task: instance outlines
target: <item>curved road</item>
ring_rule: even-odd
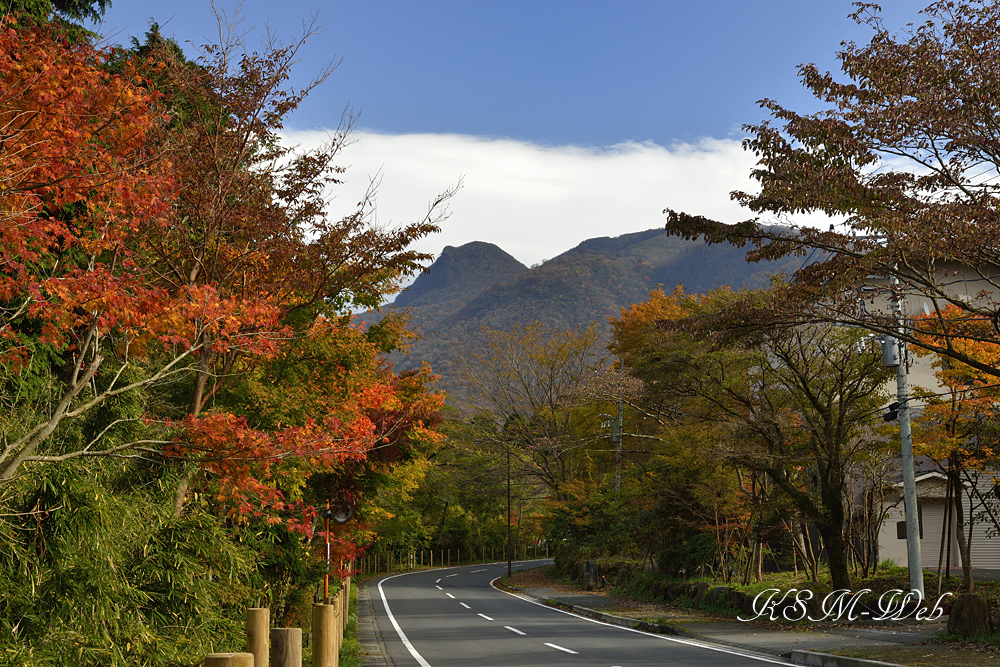
[[[369,583],[379,631],[390,657],[397,667],[432,667],[467,666],[528,667],[567,665],[600,665],[606,667],[634,667],[642,665],[667,665],[713,667],[763,667],[769,664],[789,664],[783,660],[681,638],[650,634],[579,617],[493,588],[489,583],[506,572],[506,562],[420,571],[389,576]],[[515,563],[516,570],[551,564],[551,559]]]

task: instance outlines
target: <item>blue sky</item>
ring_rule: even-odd
[[[335,126],[346,104],[360,112],[358,142],[344,154],[354,176],[338,199],[349,202],[376,172],[383,175],[378,217],[388,225],[421,215],[424,202],[462,176],[466,183],[441,234],[424,243],[429,251],[474,240],[494,241],[528,264],[552,256],[588,237],[637,231],[662,224],[661,210],[668,206],[731,219],[743,215],[728,199],[730,189],[753,187],[745,178],[754,160],[737,149],[742,125],[765,118],[755,101],[768,96],[800,111],[818,108],[797,81],[797,64],[812,61],[829,70],[837,67],[835,55],[842,40],[867,41],[870,31],[848,20],[851,4],[840,0],[702,0],[698,2],[483,1],[392,1],[318,2],[314,0],[246,1],[242,28],[256,28],[247,41],[253,46],[266,23],[282,38],[290,40],[316,11],[326,31],[306,44],[295,76],[303,82],[333,58],[344,58],[337,72],[310,97],[289,123],[289,138],[307,144],[317,139],[316,129]],[[217,26],[208,2],[183,0],[168,4],[120,1],[107,12],[101,32],[117,43],[144,32],[150,19],[183,44],[213,41]],[[881,3],[887,25],[896,28],[917,20],[926,0],[887,0]],[[231,15],[236,5],[222,2],[216,5]]]

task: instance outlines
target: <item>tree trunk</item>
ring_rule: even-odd
[[[851,589],[851,582],[846,553],[846,544],[841,527],[831,527],[827,525],[818,525],[817,527],[826,544],[831,576],[831,584],[834,589]]]
[[[198,367],[196,373],[189,408],[190,415],[197,416],[203,408],[204,395],[211,369],[212,357],[213,356],[210,348],[211,342],[207,333],[202,335],[201,341],[202,343]]]
[[[190,415],[197,417],[202,409],[206,385],[211,372],[212,353],[210,349],[211,341],[207,333],[203,333],[201,337],[201,348],[198,366],[195,376],[189,407]],[[182,514],[188,491],[196,470],[192,468],[185,472],[181,479],[175,492],[175,503],[174,516],[178,517]]]
[[[965,533],[965,515],[962,501],[964,496],[961,492],[963,488],[959,476],[959,464],[949,465],[949,474],[952,478],[952,482],[954,486],[955,532],[962,561],[963,574],[966,592],[971,593],[974,589],[974,581],[972,573],[970,542]],[[969,538],[971,538],[971,531],[973,523],[970,516],[969,527]]]
[[[441,546],[446,524],[446,519],[450,501],[446,501],[443,512],[438,535],[436,542],[438,548],[442,547]]]
[[[796,523],[796,529],[799,533],[801,539],[804,546],[804,552],[806,555],[806,563],[809,569],[809,575],[812,582],[817,582],[818,576],[818,556],[814,547],[812,536],[809,533],[809,527],[807,522],[803,519],[801,523]]]

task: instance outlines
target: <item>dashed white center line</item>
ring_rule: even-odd
[[[454,599],[454,596],[452,594],[448,593],[445,594],[450,598]]]
[[[566,652],[572,654],[578,654],[578,652],[569,649],[550,643],[545,643],[545,645],[558,650]]]
[[[481,569],[477,570],[471,571],[471,573],[476,573],[480,572],[487,571],[486,569]]]
[[[485,615],[481,613],[480,613],[477,615],[489,621],[493,621],[494,619]]]
[[[451,577],[458,576],[457,572],[456,574],[454,574],[446,575],[446,578]]]
[[[460,605],[467,609],[471,609],[472,608],[468,605],[464,603],[460,603]]]
[[[439,590],[443,590],[443,588],[438,585],[434,586]]]
[[[519,635],[524,636],[527,634],[515,628],[508,626],[504,626],[504,628],[509,630]]]
[[[440,577],[439,579],[437,579],[435,583],[440,583],[441,579]]]

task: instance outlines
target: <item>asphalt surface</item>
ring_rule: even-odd
[[[782,659],[676,637],[652,635],[579,617],[493,588],[489,583],[506,572],[506,563],[418,571],[390,576],[369,583],[375,620],[390,660],[397,667],[499,666],[508,667],[529,667],[565,665],[601,665],[607,667],[635,667],[643,665],[666,665],[716,667],[762,667],[769,664],[789,664]],[[534,560],[515,563],[516,570],[548,565],[552,560]]]

